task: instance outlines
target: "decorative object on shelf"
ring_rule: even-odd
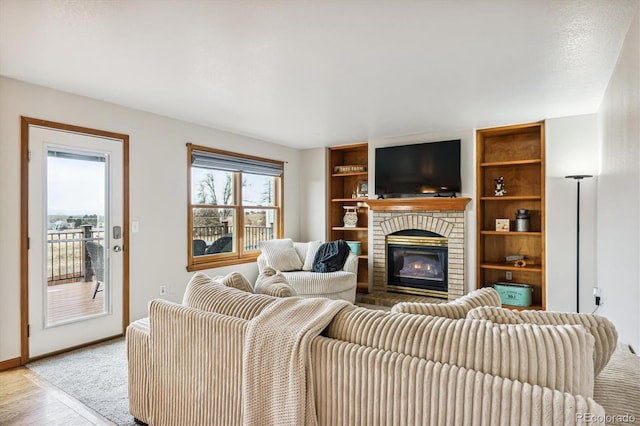
[[[564,177],[567,178],[576,180],[577,185],[576,200],[577,198],[576,215],[576,230],[577,228],[576,237],[576,312],[579,313],[580,286],[579,282],[580,268],[579,266],[580,262],[580,198],[580,181],[585,178],[589,178],[594,177],[591,175],[570,175]]]
[[[528,284],[497,282],[491,286],[498,292],[502,303],[506,305],[526,307],[531,306],[532,301],[533,287]]]
[[[524,259],[524,257],[523,255],[515,254],[504,255],[505,262],[510,263],[508,262],[513,262],[519,260]]]
[[[334,169],[334,173],[355,173],[366,172],[367,170],[367,166],[365,165],[342,165],[340,166],[335,166]]]
[[[494,195],[497,196],[503,196],[507,193],[504,182],[504,179],[505,178],[502,177],[494,179],[495,185]]]
[[[347,241],[346,240],[347,244],[353,253],[359,256],[360,254],[361,256],[361,242],[359,241]]]
[[[363,180],[358,182],[356,192],[358,198],[364,198],[368,197],[368,182],[365,180]]]
[[[518,209],[516,213],[515,230],[517,232],[528,232],[530,228],[530,217],[528,209]]]
[[[358,215],[357,217],[357,207],[355,206],[345,206],[343,207],[346,211],[343,218],[344,227],[353,228],[357,226]]]
[[[525,267],[527,263],[526,262],[524,259],[519,259],[521,260],[517,260],[514,262],[514,266],[517,267],[521,268]]]
[[[496,219],[496,226],[495,230],[501,232],[509,232],[510,230],[510,220],[501,218],[500,219]]]

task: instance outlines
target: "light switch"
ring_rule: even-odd
[[[139,222],[137,221],[132,221],[131,224],[131,231],[132,233],[136,233],[139,232]]]

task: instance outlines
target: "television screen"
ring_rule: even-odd
[[[386,197],[412,196],[430,194],[454,194],[461,191],[460,160],[461,140],[444,141],[378,148],[375,151],[375,194]]]

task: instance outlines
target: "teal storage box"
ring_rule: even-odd
[[[346,241],[352,252],[357,255],[361,255],[361,242],[359,241]]]
[[[532,300],[533,287],[531,285],[527,284],[507,283],[497,282],[493,284],[493,288],[497,291],[500,297],[502,304],[516,306],[528,307],[531,306]]]

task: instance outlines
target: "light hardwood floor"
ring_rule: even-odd
[[[116,425],[85,405],[48,382],[27,368],[21,367],[0,372],[0,425],[65,425],[77,426],[84,425]]]

